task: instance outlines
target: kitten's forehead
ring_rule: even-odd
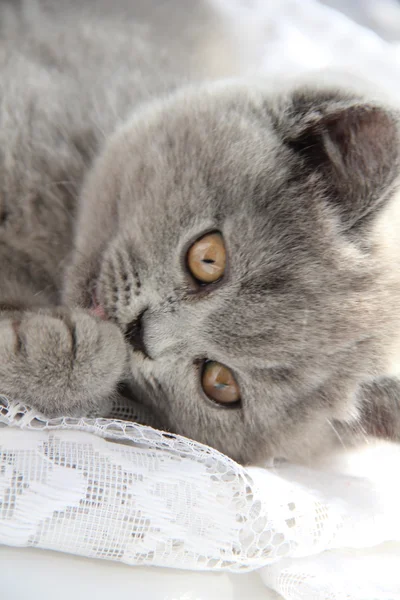
[[[199,96],[189,94],[189,99],[184,95],[170,103],[164,102],[148,116],[140,115],[119,132],[110,148],[109,160],[120,165],[119,174],[122,197],[134,198],[134,204],[144,198],[147,207],[165,204],[180,205],[180,216],[181,221],[194,202],[205,211],[215,210],[228,199],[230,203],[243,201],[243,194],[251,202],[252,187],[256,187],[258,174],[276,183],[285,178],[287,163],[284,156],[287,152],[274,131],[271,120],[266,111],[259,106],[255,109],[246,95],[229,102],[215,94]],[[127,215],[121,213],[122,219]]]

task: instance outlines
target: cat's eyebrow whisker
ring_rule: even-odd
[[[62,180],[58,181],[54,181],[46,183],[45,187],[47,188],[50,187],[56,187],[60,185],[78,185],[79,182],[78,181],[70,180]]]
[[[331,428],[335,434],[341,444],[346,451],[347,449],[347,447],[338,431],[335,427],[330,419],[326,419],[326,420],[328,424]]]
[[[38,297],[44,293],[52,289],[52,285],[49,284],[47,285],[33,294],[34,297]]]

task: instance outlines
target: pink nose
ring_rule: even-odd
[[[92,294],[92,304],[90,308],[90,312],[95,316],[101,319],[106,320],[107,316],[103,308],[98,302],[96,291],[94,290]]]

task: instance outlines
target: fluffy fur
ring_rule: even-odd
[[[272,455],[304,460],[335,445],[373,434],[398,439],[400,432],[400,387],[395,373],[400,347],[399,199],[399,112],[361,93],[313,84],[272,90],[263,80],[210,80],[233,72],[234,45],[207,3],[192,3],[191,15],[179,9],[179,2],[112,2],[36,1],[2,2],[0,10],[0,391],[29,403],[46,414],[107,414],[120,389],[147,408],[160,426],[214,446],[242,462],[253,462]],[[228,269],[220,284],[194,295],[185,268],[185,253],[190,243],[209,230],[221,230],[228,250]],[[212,403],[200,389],[199,360],[217,360],[232,369],[241,388],[242,407],[226,410]],[[99,306],[108,319],[97,318],[92,295]],[[142,353],[137,342],[139,318]]]

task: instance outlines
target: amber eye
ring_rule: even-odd
[[[224,274],[226,263],[226,252],[224,242],[221,234],[214,232],[203,236],[194,243],[189,249],[187,255],[187,266],[192,276],[201,283],[211,283],[220,279]]]
[[[202,386],[204,391],[208,397],[218,403],[227,405],[237,403],[240,401],[240,392],[239,387],[231,371],[225,366],[220,363],[212,361],[207,361],[204,365],[202,375]]]

